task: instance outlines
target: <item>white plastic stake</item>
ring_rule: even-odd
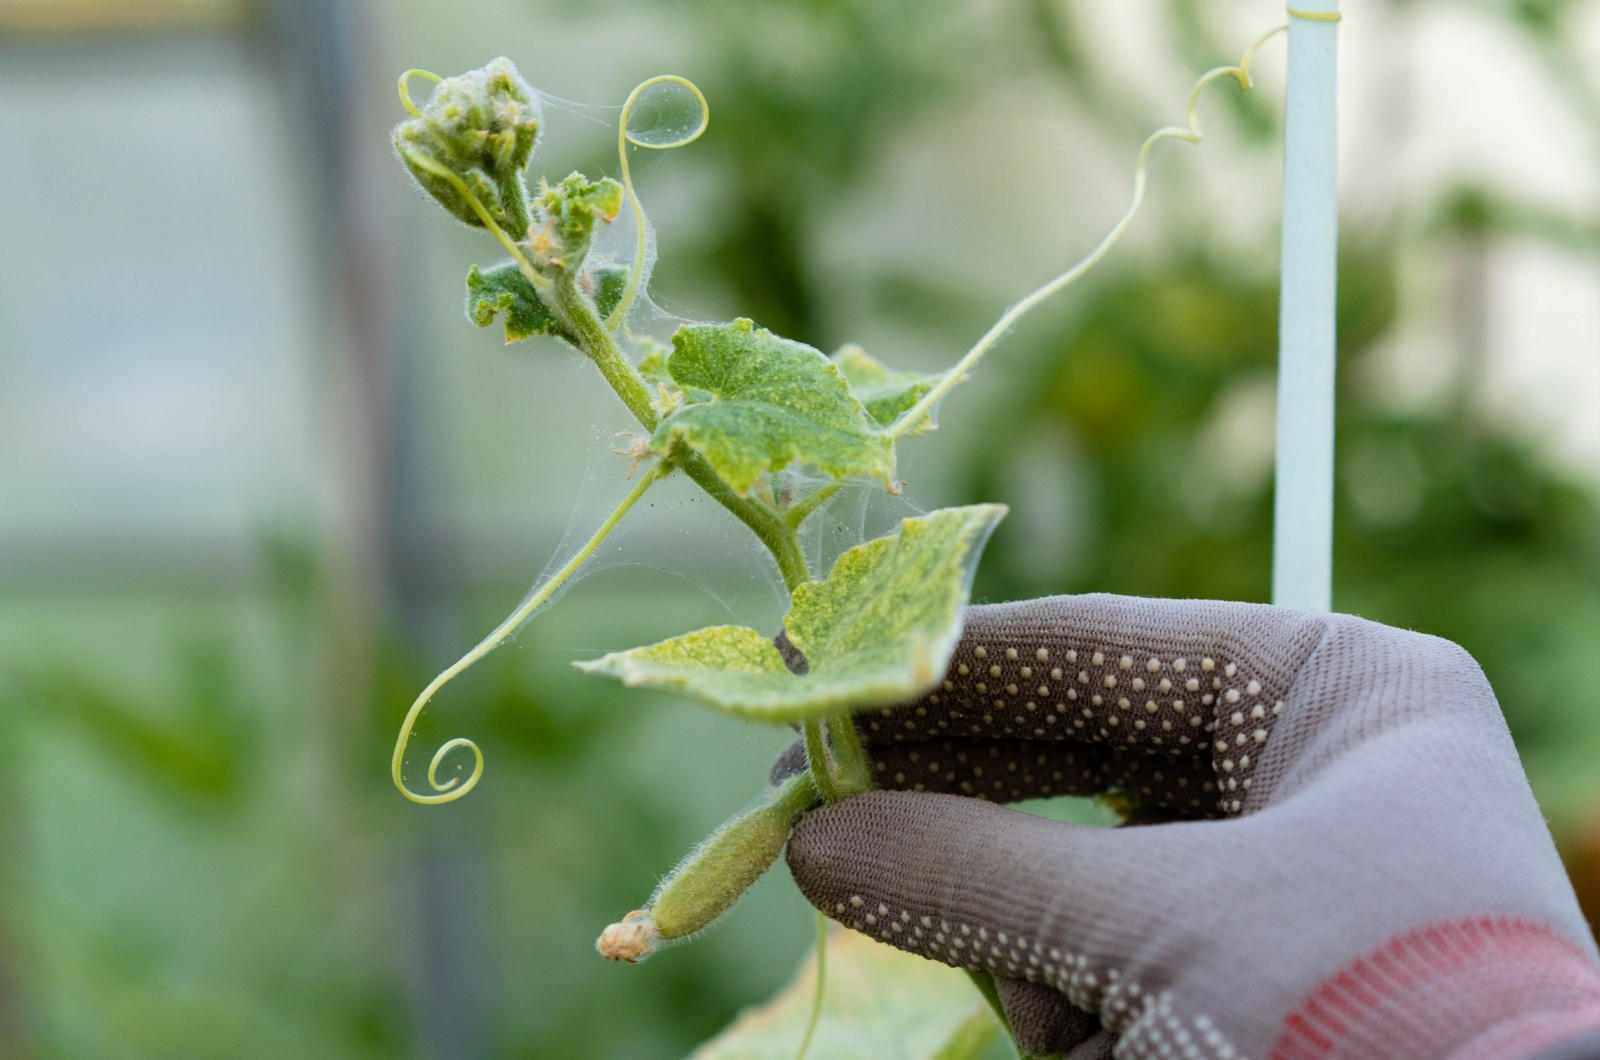
[[[1275,604],[1320,611],[1331,610],[1337,215],[1336,186],[1336,79],[1338,0],[1301,0],[1289,10],[1282,239],[1272,598]]]

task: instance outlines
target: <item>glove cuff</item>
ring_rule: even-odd
[[[1543,924],[1515,918],[1485,916],[1435,923],[1396,937],[1322,981],[1289,1018],[1270,1060],[1335,1060],[1394,1057],[1481,1060],[1527,1057],[1600,1028],[1600,970],[1580,945]]]

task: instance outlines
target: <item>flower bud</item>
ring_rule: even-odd
[[[534,216],[529,235],[529,245],[535,267],[545,272],[578,272],[586,258],[597,222],[610,223],[616,218],[624,202],[623,186],[608,177],[594,182],[574,171],[557,186],[542,185],[534,207]]]
[[[440,81],[418,116],[397,125],[392,136],[396,151],[418,184],[459,220],[479,228],[485,225],[459,187],[435,170],[442,167],[459,179],[496,222],[508,230],[513,239],[524,238],[528,223],[527,194],[522,174],[537,143],[543,115],[537,97],[509,59],[501,57],[479,69]]]

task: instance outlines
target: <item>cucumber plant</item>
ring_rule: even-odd
[[[903,520],[895,532],[845,550],[826,572],[811,569],[800,543],[801,526],[853,479],[895,492],[898,442],[931,429],[940,402],[1029,310],[1071,283],[1099,261],[1127,228],[1143,200],[1149,152],[1163,139],[1200,140],[1196,106],[1203,87],[1224,77],[1250,88],[1250,58],[1271,34],[1251,46],[1240,63],[1205,73],[1188,97],[1188,124],[1158,130],[1145,141],[1137,159],[1132,204],[1090,255],[1015,304],[947,371],[927,373],[891,369],[853,345],[830,355],[742,320],[683,324],[663,343],[645,332],[652,253],[649,224],[629,172],[630,149],[667,149],[691,143],[707,129],[710,107],[695,85],[674,75],[650,78],[633,91],[619,113],[619,180],[575,174],[528,189],[524,173],[543,131],[541,98],[505,57],[450,79],[413,69],[400,77],[399,96],[409,116],[393,130],[394,150],[419,187],[456,219],[493,236],[510,258],[467,274],[467,316],[480,327],[500,323],[508,343],[542,335],[563,340],[586,356],[638,423],[642,434],[627,454],[648,467],[593,535],[472,650],[428,684],[409,709],[392,753],[391,778],[407,799],[440,804],[468,794],[483,776],[484,754],[465,737],[445,741],[427,761],[423,791],[407,784],[408,746],[416,719],[441,687],[513,634],[569,580],[647,492],[669,475],[684,475],[745,525],[769,551],[791,597],[778,635],[739,626],[712,627],[577,665],[633,686],[672,691],[735,717],[799,726],[807,768],[779,782],[699,846],[665,879],[645,907],[604,930],[597,947],[606,957],[633,962],[709,926],[775,861],[797,813],[868,790],[873,780],[851,714],[904,702],[930,689],[942,676],[956,644],[977,558],[1006,509],[993,503],[947,508]],[[621,218],[627,208],[634,228],[632,261],[611,261],[593,249],[597,232]],[[418,75],[437,83],[424,106],[413,104],[407,86]]]

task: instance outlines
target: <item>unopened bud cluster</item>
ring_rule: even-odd
[[[509,59],[501,57],[483,67],[439,82],[419,115],[396,126],[393,138],[396,151],[418,184],[459,220],[480,228],[484,223],[460,189],[426,163],[453,173],[496,221],[516,238],[524,237],[528,224],[527,192],[522,175],[539,137],[543,116],[536,94]]]

